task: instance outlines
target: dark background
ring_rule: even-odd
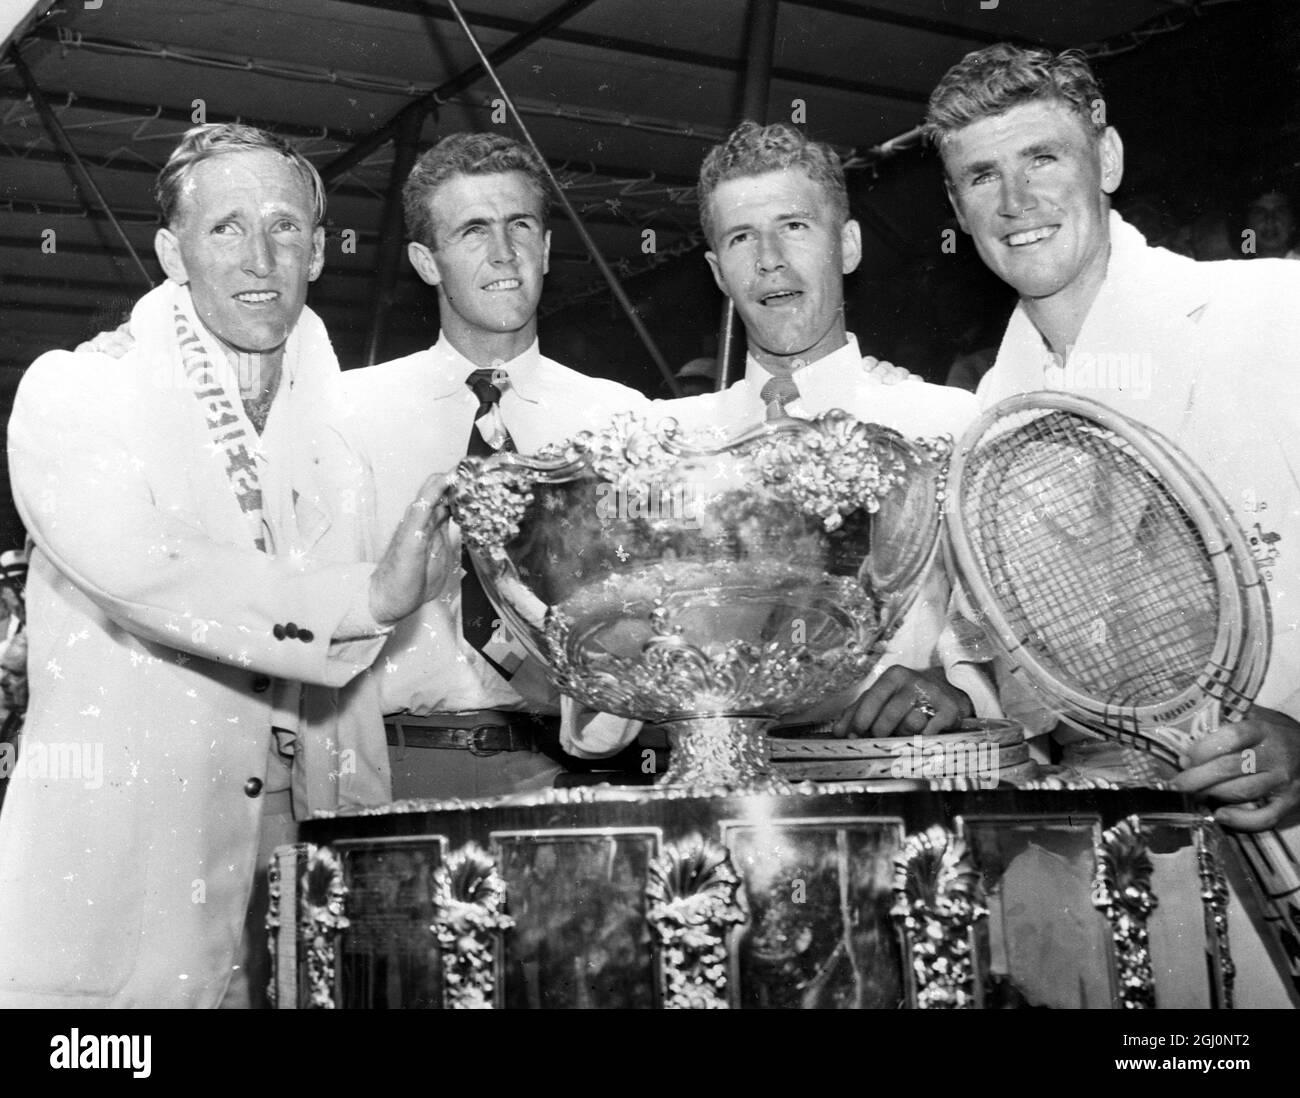
[[[929,89],[966,51],[1006,36],[1026,44],[1087,48],[1126,147],[1126,176],[1116,201],[1156,240],[1170,240],[1200,214],[1218,211],[1237,240],[1244,202],[1269,179],[1294,192],[1300,153],[1300,6],[1286,0],[1004,0],[988,11],[975,0],[784,0],[779,7],[767,120],[789,119],[792,101],[804,100],[807,133],[834,144],[846,159],[854,215],[863,223],[865,261],[847,285],[848,321],[865,349],[942,382],[955,356],[994,343],[1013,302],[1004,286],[986,273],[964,235],[951,255],[940,249],[942,231],[953,227],[935,156],[915,143],[887,157],[877,147],[920,123]],[[446,5],[412,0],[168,3],[163,0],[104,0],[99,9],[41,3],[15,41],[28,68],[154,279],[152,179],[202,99],[208,122],[238,118],[282,132],[323,168],[410,103],[469,67],[475,58]],[[692,188],[701,157],[737,121],[750,42],[750,0],[592,0],[500,65],[499,74],[671,368],[714,350],[721,300],[701,255]],[[23,370],[44,349],[70,346],[117,321],[144,287],[128,253],[64,162],[7,51],[0,68],[0,412],[6,417]],[[400,147],[390,142],[330,182],[328,261],[309,303],[326,319],[344,367],[409,354],[437,338],[437,299],[409,270],[401,253],[384,256],[384,210]],[[552,269],[542,307],[542,349],[565,364],[663,395],[663,379],[561,212],[555,211]],[[494,127],[492,86],[481,77],[449,90],[406,136],[413,151],[456,129]],[[561,7],[560,0],[466,0],[468,20],[491,52]],[[7,493],[0,491],[0,550],[24,536]],[[381,298],[387,311],[376,348],[368,337]],[[39,247],[48,227],[58,234],[55,255]],[[397,271],[390,289],[380,273],[386,261]],[[646,228],[655,232],[655,252],[641,248]],[[356,233],[356,251],[343,248],[347,231]]]

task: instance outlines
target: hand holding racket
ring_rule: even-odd
[[[1181,792],[1209,796],[1224,804],[1215,811],[1215,818],[1226,826],[1254,832],[1273,827],[1300,804],[1300,784],[1295,777],[1300,771],[1300,725],[1284,714],[1255,705],[1243,720],[1229,724],[1191,744],[1181,761],[1183,770],[1171,784]]]

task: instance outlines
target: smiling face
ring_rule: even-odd
[[[442,329],[453,346],[476,364],[486,366],[495,360],[507,361],[528,348],[536,337],[536,315],[549,262],[550,233],[543,227],[542,200],[523,173],[513,172],[453,176],[438,186],[428,198],[437,248],[416,242],[408,246],[409,259],[424,281],[438,288]]]
[[[154,243],[161,264],[171,280],[189,287],[198,318],[233,356],[242,353],[266,354],[281,351],[305,304],[308,284],[319,275],[323,265],[324,232],[314,224],[312,195],[308,185],[290,161],[272,149],[219,153],[194,164],[185,181],[172,226],[158,231]]]
[[[1049,100],[1031,102],[974,122],[953,133],[942,146],[948,194],[962,229],[970,234],[985,265],[1031,302],[1059,298],[1066,304],[1086,310],[1104,278],[1109,251],[1108,197],[1119,185],[1123,166],[1122,147],[1113,128],[1092,141],[1083,121],[1062,102]]]
[[[811,363],[844,345],[843,276],[856,268],[861,257],[860,232],[855,220],[841,223],[824,188],[799,169],[791,168],[725,180],[709,195],[714,250],[705,253],[718,286],[732,299],[746,329],[750,353],[763,365],[789,366],[800,360]]]

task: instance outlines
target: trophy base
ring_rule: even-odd
[[[759,792],[780,795],[792,792],[792,785],[775,773],[771,765],[767,730],[776,722],[772,717],[727,715],[723,714],[664,721],[660,726],[667,731],[671,746],[669,768],[656,785],[684,789],[705,797],[723,791]]]

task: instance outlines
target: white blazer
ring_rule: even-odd
[[[305,414],[290,425],[297,532],[277,557],[253,549],[248,524],[236,501],[194,391],[169,374],[133,319],[138,345],[122,359],[51,351],[32,365],[19,388],[8,432],[14,496],[33,543],[28,586],[31,697],[19,760],[0,815],[0,1006],[213,1006],[220,1001],[230,978],[253,881],[272,723],[273,677],[317,685],[304,691],[295,764],[297,803],[312,808],[387,800],[386,773],[367,766],[367,757],[385,753],[377,700],[347,707],[341,723],[336,694],[376,656],[385,639],[368,618],[369,565],[356,528],[359,467],[338,436]],[[293,408],[282,387],[272,417]],[[294,339],[306,324],[324,328],[305,310]]]

